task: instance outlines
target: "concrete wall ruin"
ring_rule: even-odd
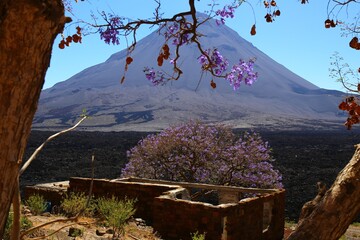
[[[191,239],[190,233],[206,233],[206,239],[213,240],[236,240],[240,239],[247,240],[279,240],[283,238],[284,224],[285,190],[271,189],[265,190],[203,184],[174,182],[132,178],[110,180],[104,179],[94,179],[92,192],[95,197],[106,196],[110,197],[113,195],[119,198],[137,198],[135,217],[143,218],[165,240]],[[64,182],[60,188],[58,183],[30,186],[25,188],[25,198],[35,193],[41,194],[53,204],[59,204],[65,192],[88,192],[91,180],[86,178],[71,178],[68,183]],[[203,189],[217,191],[219,198],[219,204],[215,205],[210,203],[191,201],[189,193],[191,189]]]

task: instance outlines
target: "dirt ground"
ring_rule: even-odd
[[[26,239],[30,239],[39,237],[48,236],[44,239],[65,240],[105,240],[112,239],[113,235],[111,232],[110,228],[100,227],[102,226],[97,225],[95,220],[91,218],[82,217],[76,222],[56,222],[52,224],[46,226],[38,230],[33,233]],[[143,224],[133,218],[126,227],[125,232],[125,236],[120,239],[133,240],[160,240],[160,238],[154,233],[152,228]],[[27,217],[33,224],[35,226],[58,219],[64,219],[64,217],[51,215],[39,216],[33,216],[31,215]],[[80,229],[83,234],[75,237],[71,236],[71,228]]]
[[[47,226],[30,235],[27,239],[48,235],[56,231],[58,231],[50,236],[44,239],[57,240],[104,240],[113,239],[111,234],[106,232],[110,229],[98,226],[93,218],[87,218],[81,217],[77,223],[65,222],[58,222]],[[130,240],[161,240],[161,237],[154,233],[152,227],[142,224],[141,221],[132,219],[126,227],[125,232],[125,236],[121,239]],[[360,224],[351,225],[341,240],[360,240]],[[31,222],[32,221],[34,226],[55,220],[63,217],[51,215],[43,216],[31,216],[27,216]],[[73,237],[69,236],[70,228],[75,228],[83,230],[83,234],[81,236]],[[285,232],[284,237],[287,237],[295,228],[295,224],[285,227]]]

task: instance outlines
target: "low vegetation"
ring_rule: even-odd
[[[73,217],[80,213],[83,210],[82,215],[85,216],[93,216],[94,213],[96,208],[96,205],[93,198],[91,198],[89,204],[87,205],[86,206],[88,197],[83,193],[78,193],[72,192],[64,198],[60,205],[60,209],[63,214],[68,217]]]
[[[105,221],[106,224],[112,228],[114,232],[114,236],[119,235],[124,235],[124,228],[129,219],[134,215],[135,211],[134,204],[136,200],[127,199],[123,200],[119,200],[114,196],[111,198],[99,198],[97,201],[97,208],[102,217]]]
[[[25,203],[28,207],[33,215],[38,215],[42,213],[46,211],[47,205],[43,197],[43,196],[36,194],[31,196],[30,196],[26,202]]]
[[[13,214],[12,210],[11,210],[8,216],[5,227],[5,232],[3,240],[9,240],[11,239],[10,236],[13,223]],[[20,231],[24,231],[32,227],[33,225],[32,223],[27,217],[23,216],[20,219]]]
[[[82,193],[78,193],[72,192],[64,198],[60,205],[60,214],[70,218],[80,214],[84,217],[93,218],[98,226],[112,228],[109,232],[113,234],[113,238],[117,239],[125,234],[125,227],[128,223],[129,219],[133,216],[136,210],[134,206],[137,200],[126,198],[122,200],[115,197],[107,198],[103,197],[99,198],[90,197],[88,205],[87,202],[89,197]],[[42,196],[38,195],[31,195],[25,203],[33,215],[39,215],[45,211],[47,206]],[[4,240],[10,239],[10,231],[13,219],[13,215],[11,212],[6,227],[6,237]],[[31,222],[25,217],[21,219],[21,229],[25,230],[33,226]],[[79,231],[76,229],[71,234],[76,236],[83,235],[83,230]]]
[[[192,240],[205,240],[206,233],[201,234],[197,232],[196,232],[192,234],[191,235]]]

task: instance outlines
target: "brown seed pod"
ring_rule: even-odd
[[[272,18],[270,14],[266,14],[265,16],[266,22],[272,22]]]
[[[73,42],[78,43],[80,39],[80,37],[76,34],[75,33],[72,37]]]
[[[251,29],[250,34],[252,35],[256,35],[256,28],[255,24],[254,24]]]
[[[68,43],[71,43],[73,38],[71,37],[73,36],[68,36],[66,39],[67,44]]]
[[[330,25],[332,28],[336,27],[336,22],[335,24],[334,20],[331,20]]]
[[[65,42],[63,39],[61,42],[60,40],[59,47],[60,49],[64,49],[65,47]]]
[[[325,28],[330,28],[331,26],[331,20],[330,19],[326,19],[325,22]]]
[[[163,55],[164,54],[160,54],[157,59],[158,66],[162,66],[163,64],[163,58],[164,60]]]
[[[344,110],[344,111],[348,109],[348,104],[347,103],[343,101],[343,102],[340,103],[338,107],[340,110]]]
[[[210,83],[210,84],[213,89],[217,88],[216,87],[216,84],[212,79]]]
[[[133,62],[133,58],[129,56],[126,58],[126,64],[128,65],[132,63]]]
[[[358,43],[358,38],[357,37],[353,37],[351,41],[349,42],[349,46],[354,49],[356,49],[358,45],[359,41]]]
[[[76,28],[78,36],[79,35],[81,34],[81,29],[78,25]]]
[[[163,48],[164,52],[169,52],[169,46],[166,44],[164,44]]]

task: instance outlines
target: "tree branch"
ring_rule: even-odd
[[[19,172],[19,177],[25,171],[38,154],[48,142],[62,134],[70,131],[74,129],[82,123],[88,116],[83,116],[74,126],[67,129],[59,132],[50,136],[50,137],[37,148],[31,156],[25,163],[22,167]]]

